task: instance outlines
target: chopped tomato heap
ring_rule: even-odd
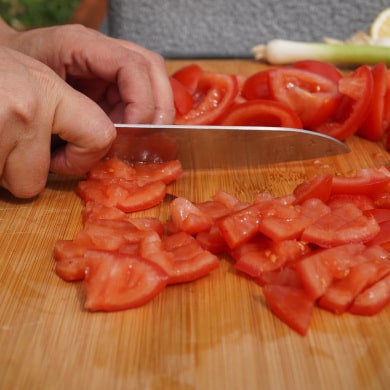
[[[308,60],[298,62],[289,66],[279,66],[260,71],[248,77],[206,71],[196,64],[185,66],[172,75],[171,80],[177,114],[176,124],[263,126],[303,128],[325,134],[344,141],[352,133],[376,142],[387,136],[390,125],[390,71],[383,62],[372,67],[363,65],[345,75],[334,65],[320,61]],[[386,147],[390,150],[390,140],[385,140]]]
[[[165,223],[156,218],[132,216],[130,211],[156,206],[164,196],[166,186],[182,174],[180,162],[174,161],[158,164],[130,165],[113,157],[98,164],[78,186],[78,193],[86,202],[83,218],[83,229],[71,240],[60,240],[55,244],[56,273],[66,281],[84,281],[86,294],[85,308],[91,311],[109,311],[129,309],[145,304],[158,295],[167,285],[193,281],[208,274],[219,266],[218,254],[229,254],[239,275],[244,273],[262,287],[264,296],[271,310],[283,321],[301,335],[307,334],[314,307],[321,308],[339,314],[347,312],[360,315],[373,315],[379,313],[390,301],[390,172],[385,167],[361,169],[353,176],[321,175],[298,185],[292,193],[285,196],[275,197],[267,193],[260,193],[250,202],[243,202],[231,194],[219,190],[211,200],[195,203],[182,197],[175,198],[170,204],[170,216]],[[145,193],[145,186],[160,182],[159,187],[150,186]]]

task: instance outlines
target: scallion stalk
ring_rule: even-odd
[[[324,43],[316,42],[302,42],[279,39],[269,41],[266,45],[258,45],[252,48],[252,52],[257,60],[262,60],[274,65],[290,64],[298,61],[312,59],[338,64],[374,64],[383,62],[390,66],[390,47],[361,44]]]

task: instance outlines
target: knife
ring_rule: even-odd
[[[265,164],[312,159],[351,152],[349,147],[344,143],[326,135],[306,130],[276,127],[234,126],[153,125],[127,124],[115,124],[117,131],[117,139],[110,153],[132,162],[158,162],[176,159],[180,160],[184,169],[203,169],[253,167]]]
[[[326,135],[306,130],[276,127],[235,126],[165,125],[116,124],[117,132],[117,138],[109,154],[133,162],[160,162],[175,159],[179,159],[184,169],[215,169],[249,167],[255,167],[265,164],[312,159],[351,152],[349,147],[344,143]]]

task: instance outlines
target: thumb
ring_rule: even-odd
[[[52,132],[66,142],[64,146],[54,151],[51,157],[51,163],[50,168],[52,172],[74,175],[84,174],[103,157],[108,151],[116,136],[116,131],[111,121],[101,108],[86,96],[75,90],[65,83],[63,93],[57,105],[53,121]]]

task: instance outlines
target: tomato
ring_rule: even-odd
[[[377,248],[370,248],[364,252],[365,261],[352,267],[346,277],[341,279],[335,280],[329,287],[323,296],[320,298],[318,303],[320,307],[325,308],[339,314],[343,313],[348,310],[354,300],[364,289],[377,281],[390,272],[390,262],[388,261],[387,252],[383,249],[379,247]],[[374,249],[375,253],[369,254],[368,252]]]
[[[354,72],[347,76],[339,80],[339,90],[342,94],[342,100],[338,104],[332,115],[325,121],[312,128],[313,130],[330,136],[342,140],[355,133],[359,128],[365,119],[370,105],[370,101],[373,89],[373,77],[370,69],[366,66],[359,66]]]
[[[171,77],[177,81],[192,95],[195,93],[200,79],[203,72],[203,69],[199,65],[195,64],[192,64],[185,66],[173,73]]]
[[[192,235],[209,229],[213,224],[213,219],[207,214],[203,212],[193,203],[186,199],[182,197],[177,197],[171,202],[170,207],[171,214],[172,220],[178,230],[188,233]]]
[[[308,181],[297,185],[293,192],[294,198],[295,196],[294,204],[301,204],[307,200],[315,198],[320,200],[323,202],[327,202],[330,196],[332,187],[332,175],[328,174],[326,175],[317,175]]]
[[[291,328],[302,335],[306,335],[310,324],[314,305],[314,301],[308,297],[303,289],[289,286],[273,285],[267,285],[263,287],[263,292],[266,300],[272,312]]]
[[[354,176],[334,176],[332,182],[332,194],[360,194],[373,196],[377,196],[385,192],[389,185],[390,181],[389,171],[385,168],[369,168],[365,169],[359,169]]]
[[[373,285],[362,292],[356,297],[352,305],[349,310],[351,313],[361,315],[373,315],[379,313],[390,301],[390,274],[384,278],[380,280]]]
[[[136,177],[136,171],[129,164],[124,161],[114,157],[112,158],[107,158],[102,160],[89,170],[88,175],[87,174],[88,179],[94,179],[98,180],[105,179],[118,178],[122,178],[128,180],[134,180]]]
[[[309,254],[300,261],[296,263],[295,268],[306,292],[314,301],[323,295],[327,290],[335,278],[340,278],[345,277],[348,273],[350,268],[358,263],[363,261],[361,255],[365,249],[364,244],[349,244],[337,246],[329,249],[320,249]]]
[[[242,87],[241,93],[244,98],[249,100],[258,99],[272,99],[272,95],[270,91],[269,84],[269,76],[270,68],[256,73],[253,75],[247,78]]]
[[[85,309],[92,311],[108,311],[123,310],[138,307],[145,304],[154,298],[165,288],[168,279],[167,276],[158,266],[139,257],[112,252],[98,251],[87,251],[85,255],[87,263],[85,278],[85,289],[86,297],[84,305]]]
[[[381,139],[386,129],[384,122],[384,99],[386,91],[387,66],[383,63],[379,63],[372,68],[373,82],[373,89],[370,100],[370,104],[367,115],[365,119],[358,129],[357,134],[365,138],[373,141],[377,141]]]
[[[301,258],[302,256],[310,251],[309,247],[303,243],[295,240],[286,240],[279,242],[275,242],[268,238],[262,235],[259,235],[230,252],[235,261],[235,268],[253,277],[259,277],[264,272],[276,270],[283,266],[285,264]]]
[[[155,163],[150,163],[146,164],[142,163],[136,163],[132,166],[136,173],[136,179],[140,182],[148,182],[161,181],[168,184],[178,179],[183,173],[183,169],[179,160],[171,160],[163,162]]]
[[[220,231],[216,225],[212,225],[209,230],[200,232],[196,236],[196,240],[198,241],[202,248],[214,254],[228,253],[229,249],[225,241],[222,236]]]
[[[194,104],[194,100],[191,94],[180,82],[175,79],[171,77],[170,82],[173,94],[174,104],[176,111],[177,115],[185,115],[190,111]]]
[[[386,69],[386,91],[384,96],[383,111],[383,126],[386,132],[390,127],[390,69]],[[389,145],[389,140],[387,140],[387,145]]]
[[[255,282],[262,286],[269,285],[278,285],[294,287],[299,288],[303,288],[300,278],[297,272],[294,268],[293,264],[290,266],[282,266],[281,268],[271,271],[266,271],[261,273],[258,277],[254,278]]]
[[[202,248],[198,241],[192,236],[184,232],[179,232],[165,237],[163,241],[163,248],[173,255],[174,271],[170,276],[169,283],[183,283],[198,279],[208,274],[212,271],[219,267],[219,260],[217,256]]]
[[[130,181],[119,178],[96,180],[90,180],[80,181],[77,187],[77,191],[80,197],[86,201],[93,201],[111,207],[115,207],[126,212],[132,212],[142,210],[153,207],[160,203],[166,195],[166,185],[161,181],[156,181],[144,183],[139,183],[135,180]]]
[[[312,128],[324,122],[328,117],[334,113],[339,104],[341,96],[336,83],[329,79],[311,72],[295,68],[280,67],[272,69],[269,73],[269,85],[271,93],[274,99],[286,105],[296,112],[300,118],[304,128]]]
[[[321,216],[308,226],[304,230],[302,234],[301,239],[315,244],[321,247],[332,247],[343,244],[367,242],[374,238],[379,233],[380,228],[374,217],[365,215],[359,208],[352,203],[345,203],[344,205],[340,205],[336,208],[331,210],[331,212]]]
[[[233,106],[219,123],[219,125],[228,126],[266,126],[277,127],[298,128],[302,128],[302,123],[298,115],[287,106],[278,102],[269,100],[250,100]]]
[[[344,76],[341,72],[337,67],[332,64],[326,62],[315,60],[301,60],[303,61],[298,61],[291,65],[295,68],[315,73],[331,80],[336,83]]]
[[[237,78],[233,75],[223,74],[211,72],[203,72],[199,80],[196,90],[193,95],[194,101],[195,102],[193,107],[186,115],[177,115],[175,121],[176,124],[189,124],[198,125],[215,124],[224,116],[234,101],[238,93],[238,85]]]

